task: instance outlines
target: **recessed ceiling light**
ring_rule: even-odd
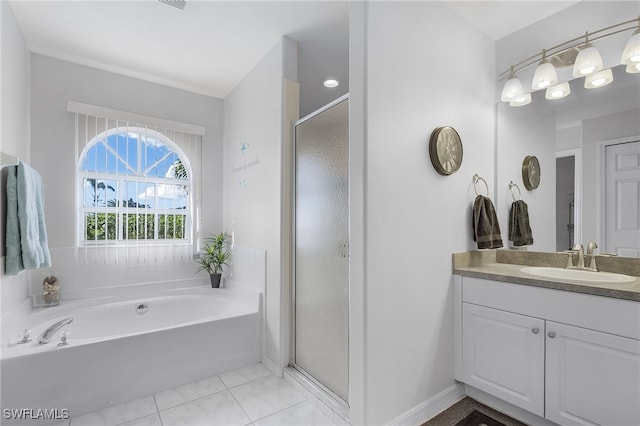
[[[335,79],[328,79],[323,82],[323,83],[325,87],[329,88],[333,88],[338,86],[339,85],[339,81]]]

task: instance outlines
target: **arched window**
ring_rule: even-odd
[[[79,245],[107,244],[126,245],[143,240],[147,243],[162,244],[191,243],[192,180],[191,168],[187,157],[173,141],[163,134],[151,129],[129,126],[112,128],[98,134],[88,142],[79,158],[79,198],[80,202],[79,229]]]

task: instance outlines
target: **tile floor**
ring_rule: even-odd
[[[237,370],[224,373],[131,401],[72,418],[54,426],[178,426],[253,425],[257,426],[286,425],[334,425],[333,416],[321,408],[317,401],[302,389],[272,375],[268,369],[260,363]]]

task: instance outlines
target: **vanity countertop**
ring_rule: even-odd
[[[549,266],[562,268],[566,263],[568,255],[560,253],[549,253],[502,249],[496,250],[485,250],[453,254],[453,273],[459,275],[540,287],[616,298],[640,302],[640,260],[628,258],[609,258],[597,256],[597,260],[600,270],[625,274],[635,277],[635,281],[622,283],[604,283],[600,284],[584,283],[577,283],[573,281],[553,278],[533,277],[522,272],[521,269],[526,266]]]

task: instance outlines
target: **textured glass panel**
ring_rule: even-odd
[[[344,101],[296,126],[295,259],[295,311],[296,319],[295,342],[295,364],[345,400],[348,395],[348,101]]]

